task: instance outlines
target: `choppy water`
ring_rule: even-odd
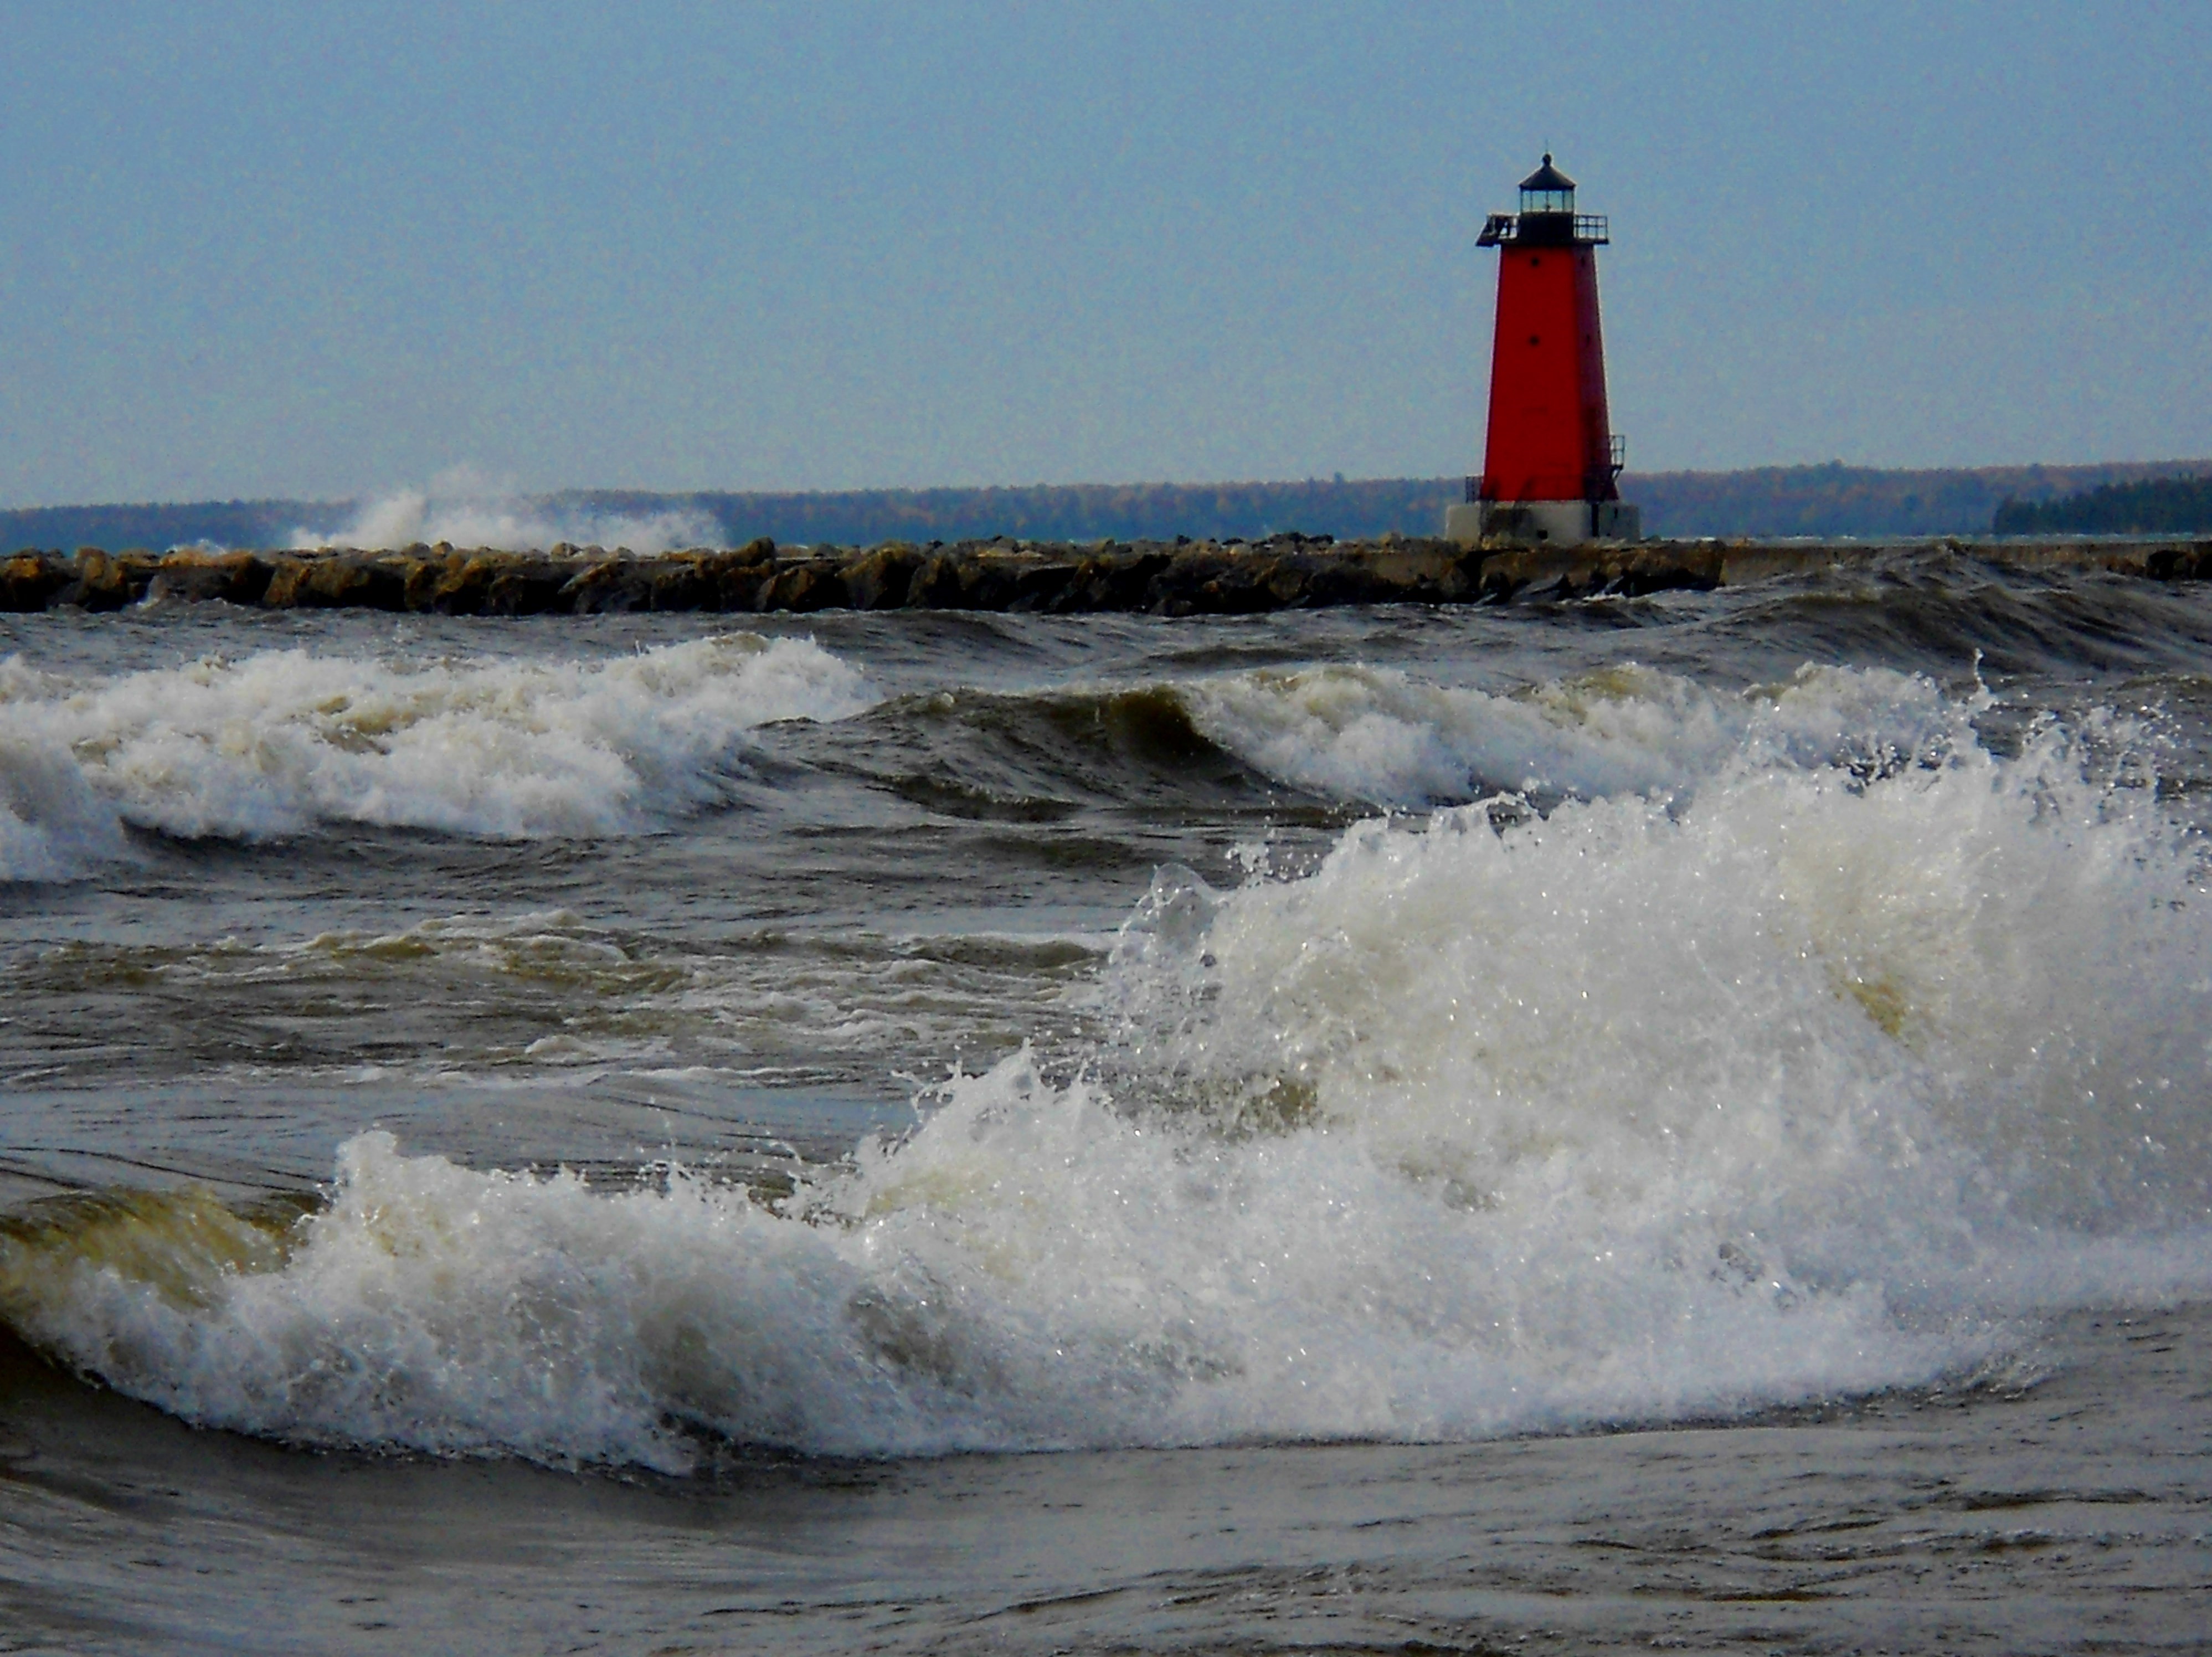
[[[2192,1649],[2212,1621],[2212,912],[2205,903],[2212,592],[1924,557],[1717,593],[1496,610],[1337,611],[1224,621],[932,616],[451,621],[179,608],[0,622],[0,1619],[16,1648],[973,1649]]]

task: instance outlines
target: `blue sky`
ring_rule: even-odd
[[[1477,460],[1494,268],[1473,236],[1547,146],[1613,228],[1601,267],[1614,415],[1637,469],[1806,462],[1942,464],[2212,455],[2212,5],[933,5],[39,3],[0,0],[0,504],[377,492],[463,465],[512,487],[758,488],[1455,474]]]

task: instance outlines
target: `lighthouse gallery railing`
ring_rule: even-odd
[[[1559,233],[1570,228],[1557,222],[1571,217],[1564,214],[1492,214],[1488,215],[1478,237],[1478,246],[1486,247],[1525,242],[1553,245],[1567,242],[1581,245],[1609,245],[1609,218],[1606,215],[1573,215],[1570,234],[1563,236]]]

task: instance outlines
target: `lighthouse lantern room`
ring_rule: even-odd
[[[1609,242],[1607,220],[1575,211],[1575,183],[1546,155],[1540,167],[1520,183],[1520,211],[1487,216],[1477,245],[1500,252],[1486,455],[1481,476],[1468,479],[1466,502],[1448,509],[1445,535],[1453,540],[1565,543],[1638,537],[1640,513],[1620,500],[1617,482],[1625,460],[1625,440],[1609,429],[1595,249]]]

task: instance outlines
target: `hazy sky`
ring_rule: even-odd
[[[0,504],[374,492],[465,464],[518,487],[754,488],[1455,474],[1478,459],[1494,264],[1473,237],[1547,146],[1613,227],[1601,274],[1614,418],[1637,470],[1807,461],[1936,464],[2212,455],[2212,4],[1689,6],[552,4],[0,3]]]

